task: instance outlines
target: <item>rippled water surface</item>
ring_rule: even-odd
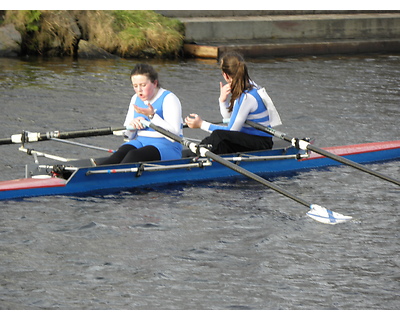
[[[273,182],[302,198],[355,218],[351,222],[332,226],[324,225],[305,216],[305,207],[247,179],[183,185],[161,189],[148,189],[109,195],[81,197],[46,197],[0,202],[0,309],[400,309],[400,228],[399,207],[400,189],[394,185],[348,167],[338,167],[327,170],[305,172],[294,176],[275,178]],[[266,86],[282,117],[284,125],[278,129],[294,136],[312,136],[319,147],[399,139],[400,95],[400,56],[395,55],[360,56],[257,60],[249,62],[250,75],[258,84]],[[136,61],[118,59],[113,61],[54,59],[0,59],[0,139],[22,131],[78,130],[94,127],[121,126],[133,91],[129,82],[129,74]],[[178,62],[150,61],[159,72],[162,86],[173,91],[180,97],[185,115],[195,111],[208,120],[220,121],[217,104],[220,76],[216,61],[189,60]],[[33,160],[18,150],[18,145],[2,145],[0,162],[0,180],[24,177],[24,165]],[[104,155],[97,151],[49,142],[35,144],[35,149],[74,158],[81,158]],[[368,165],[372,169],[400,179],[399,161]],[[121,142],[119,137],[106,136],[78,140],[110,148],[117,148]],[[205,136],[193,129],[185,134],[192,137]]]

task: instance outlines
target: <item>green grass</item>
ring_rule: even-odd
[[[22,46],[24,53],[43,55],[75,55],[80,40],[85,40],[111,53],[124,57],[139,57],[143,56],[166,57],[174,57],[178,56],[183,44],[184,33],[183,25],[179,20],[167,18],[153,11],[137,10],[127,11],[119,10],[115,11],[95,10],[82,11],[70,10],[47,11],[33,10],[20,10],[16,11],[6,11],[3,24],[13,23],[22,36],[23,42]]]

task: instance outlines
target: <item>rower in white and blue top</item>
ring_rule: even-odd
[[[176,95],[171,92],[160,87],[157,92],[151,100],[151,104],[147,101],[142,101],[137,94],[133,96],[129,108],[124,125],[126,127],[130,127],[133,119],[143,118],[143,114],[137,111],[146,112],[152,107],[153,113],[150,117],[145,115],[144,119],[162,127],[181,136],[182,136],[182,122],[180,102]],[[160,154],[160,160],[171,160],[181,158],[182,150],[182,145],[167,138],[150,127],[144,127],[141,129],[127,130],[127,135],[130,140],[123,145],[131,145],[138,149],[147,146],[152,146],[156,148]],[[130,162],[135,162],[134,159],[130,159]]]
[[[131,100],[124,124],[125,127],[129,127],[131,129],[126,131],[129,141],[123,144],[115,153],[105,160],[98,163],[99,165],[161,160],[170,160],[182,158],[182,145],[149,128],[142,125],[141,120],[147,120],[177,135],[182,136],[182,114],[180,101],[175,94],[160,87],[157,73],[151,65],[138,63],[131,73],[131,80],[135,93]]]
[[[190,128],[200,128],[211,133],[211,135],[202,140],[201,144],[211,145],[211,152],[219,154],[269,149],[273,146],[272,135],[253,128],[244,123],[247,119],[267,127],[271,126],[271,113],[267,106],[272,106],[276,114],[275,108],[269,98],[270,103],[264,103],[263,98],[266,94],[260,95],[260,89],[249,77],[246,64],[242,56],[234,52],[230,52],[221,58],[221,66],[222,74],[227,83],[224,85],[220,82],[220,96],[219,100],[221,116],[225,119],[230,118],[228,126],[221,126],[215,125],[203,120],[196,114],[192,114],[184,119]]]
[[[267,107],[266,107],[257,91],[258,89],[257,85],[253,83],[254,87],[251,89],[244,92],[235,103],[227,126],[220,126],[203,121],[201,128],[206,131],[222,130],[239,131],[247,134],[268,137],[272,137],[272,135],[263,132],[245,124],[246,119],[258,123],[264,126],[270,127],[270,119]],[[221,110],[225,105],[222,103]],[[228,106],[224,107],[227,111]]]

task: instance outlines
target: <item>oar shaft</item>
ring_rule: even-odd
[[[288,142],[292,142],[292,139],[287,137],[286,138],[286,133],[281,132],[272,128],[263,126],[258,123],[251,121],[247,120],[246,123],[247,124],[261,131],[263,131],[272,135]]]
[[[324,150],[313,145],[309,144],[307,147],[307,149],[315,152],[326,157],[336,161],[350,166],[377,177],[400,186],[400,181],[388,176],[372,170],[367,167],[346,158],[328,152]]]
[[[115,152],[114,150],[101,147],[85,144],[72,141],[69,141],[65,139],[53,138],[51,140],[67,144],[72,144],[70,145],[78,146],[91,149],[103,151],[110,153],[114,153]]]
[[[127,128],[114,128],[108,127],[106,128],[88,129],[76,131],[68,131],[62,132],[58,131],[54,131],[43,133],[24,132],[20,134],[16,134],[11,136],[10,138],[0,139],[0,145],[2,144],[25,143],[38,141],[49,140],[53,138],[66,139],[95,136],[110,135],[117,131],[125,130]]]
[[[12,138],[4,138],[0,139],[0,145],[8,144],[12,144],[13,143],[11,139]]]
[[[121,127],[114,128],[108,127],[105,128],[89,129],[74,131],[67,131],[63,132],[57,131],[52,131],[43,133],[35,132],[31,132],[25,131],[22,133],[13,135],[9,138],[0,139],[0,145],[9,144],[16,144],[24,143],[40,141],[49,140],[53,138],[66,139],[106,135],[110,135],[117,131],[122,131],[131,128]],[[186,123],[183,128],[187,128]]]
[[[99,136],[104,135],[112,135],[114,131],[126,130],[125,129],[125,127],[120,128],[116,128],[106,127],[107,128],[87,129],[86,130],[70,131],[61,132],[55,131],[55,136],[51,136],[52,132],[48,132],[44,134],[40,134],[40,139],[42,140],[46,140],[52,138],[67,139],[83,137]]]
[[[211,152],[207,150],[205,153],[206,157],[208,157],[221,164],[249,178],[254,180],[287,197],[309,208],[311,204],[304,200],[292,194],[263,178],[239,166],[234,164]]]
[[[209,158],[237,172],[262,184],[303,205],[310,208],[310,203],[296,196],[277,186],[265,179],[231,162],[224,159],[218,155],[212,152],[206,148],[200,146],[199,151],[201,155]],[[199,147],[196,144],[172,133],[165,129],[155,125],[149,122],[144,123],[151,128],[189,148],[193,151]]]
[[[317,147],[303,140],[296,138],[288,138],[285,133],[278,131],[268,127],[263,126],[257,123],[247,120],[245,123],[257,129],[265,132],[289,142],[294,143],[298,147],[305,150],[306,149],[314,152],[336,161],[350,166],[380,178],[382,179],[400,186],[400,181],[393,178],[372,170],[358,163],[343,157],[339,156]]]

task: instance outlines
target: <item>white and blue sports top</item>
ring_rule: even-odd
[[[152,100],[148,101],[154,108],[156,112],[151,122],[156,125],[161,127],[177,135],[182,136],[183,132],[182,110],[180,101],[175,94],[160,87],[157,93]],[[141,114],[137,114],[134,109],[134,105],[144,108],[148,106],[135,94],[131,100],[124,124],[127,128],[134,117],[143,117],[147,120],[149,120],[147,117]],[[164,138],[166,137],[152,129],[147,128],[143,130],[130,130],[125,133],[132,140],[136,135],[138,136],[160,138]]]
[[[224,119],[230,118],[228,125],[224,126],[215,125],[204,120],[200,129],[210,132],[217,130],[222,130],[237,131],[254,135],[271,137],[273,136],[249,126],[244,123],[247,119],[265,126],[270,127],[270,122],[268,110],[257,92],[258,88],[254,83],[253,88],[242,93],[240,97],[235,100],[232,112],[228,112],[229,104],[228,100],[224,102],[220,102],[220,108],[221,114]]]

